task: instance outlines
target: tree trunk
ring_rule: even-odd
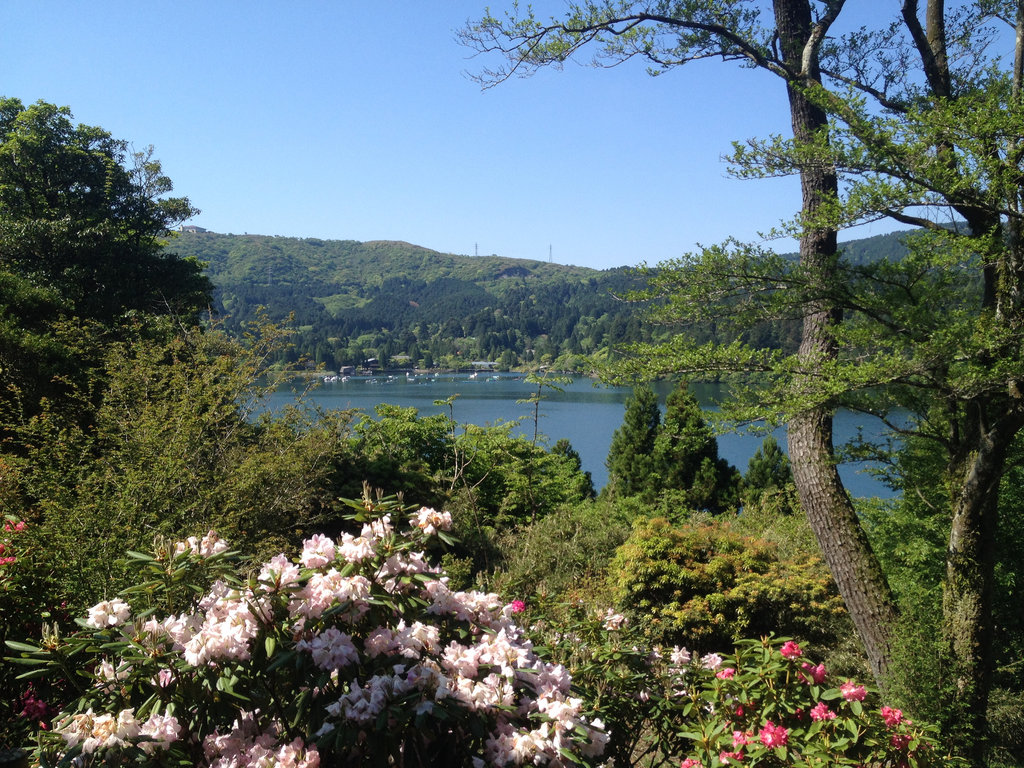
[[[945,729],[975,766],[983,766],[987,743],[987,709],[992,680],[992,659],[994,632],[992,608],[995,585],[995,548],[998,524],[999,486],[1010,445],[1022,424],[1021,415],[1012,402],[1005,409],[979,399],[968,403],[969,415],[963,429],[966,438],[951,458],[950,473],[952,478],[951,527],[946,557],[946,571],[943,589],[943,673],[955,692]]]
[[[884,685],[891,652],[891,636],[897,615],[891,592],[837,471],[834,454],[831,405],[819,405],[797,415],[788,425],[788,446],[795,482],[802,506],[866,650],[872,672],[879,685]],[[818,226],[805,227],[800,243],[800,263],[812,273],[815,284],[810,286],[799,356],[801,370],[793,383],[798,395],[803,387],[814,387],[815,372],[838,354],[831,330],[842,320],[841,311],[826,298],[838,277],[836,229]],[[799,73],[803,83],[820,84],[816,54],[808,58],[804,49],[811,37],[812,21],[809,0],[774,0],[775,16],[785,61],[791,66],[812,68]],[[823,203],[837,194],[837,178],[833,169],[816,165],[801,170],[802,212],[809,222]],[[806,97],[801,86],[790,82],[788,91],[794,138],[804,142],[827,128],[827,116]]]

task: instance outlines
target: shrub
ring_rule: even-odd
[[[775,632],[815,640],[828,640],[833,617],[842,614],[842,604],[830,576],[818,558],[809,555],[781,560],[772,544],[736,533],[726,522],[673,526],[664,518],[638,519],[629,540],[619,549],[611,565],[618,603],[642,625],[651,641],[683,644],[702,649],[725,648],[737,639]]]
[[[809,661],[804,649],[791,640],[771,637],[740,641],[731,653],[692,653],[684,647],[648,646],[624,616],[612,610],[595,611],[578,603],[547,603],[539,601],[524,604],[524,618],[538,643],[553,661],[567,667],[581,696],[599,709],[609,737],[605,755],[613,766],[712,768],[727,765],[760,766],[951,766],[961,764],[941,751],[935,729],[914,723],[899,710],[881,704],[875,689],[831,674],[824,664]]]
[[[131,553],[141,579],[120,598],[96,604],[70,637],[46,636],[40,647],[9,642],[33,677],[65,677],[79,692],[42,735],[36,757],[42,765],[295,765],[342,764],[499,765],[527,763],[561,765],[600,753],[604,738],[600,724],[581,717],[582,701],[569,696],[569,678],[563,667],[540,660],[511,618],[516,606],[504,606],[496,595],[451,592],[443,575],[428,564],[419,548],[451,521],[447,515],[423,507],[401,532],[390,522],[402,512],[395,500],[365,501],[352,520],[363,525],[359,536],[344,534],[336,541],[319,535],[307,540],[298,559],[279,555],[255,569],[215,537],[157,546],[152,555]]]

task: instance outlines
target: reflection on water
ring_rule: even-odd
[[[415,408],[423,416],[449,412],[447,404],[435,402],[454,396],[454,416],[457,422],[484,426],[501,422],[521,420],[515,431],[528,437],[533,436],[533,405],[521,402],[537,393],[537,386],[526,381],[522,374],[494,374],[481,372],[475,376],[470,374],[380,375],[373,377],[340,377],[320,384],[309,393],[310,400],[327,409],[356,409],[372,414],[376,405],[383,403]],[[606,386],[583,376],[560,386],[562,391],[543,388],[539,427],[548,444],[566,437],[580,455],[584,470],[591,472],[595,487],[599,489],[608,481],[604,463],[613,434],[622,423],[625,401],[633,393],[631,388]],[[720,455],[743,471],[760,444],[762,436],[744,433],[727,433],[718,437]],[[855,496],[891,496],[890,491],[856,466],[841,467],[844,482]],[[865,422],[865,417],[841,411],[836,417],[835,430],[837,440],[850,439]],[[722,384],[695,383],[690,388],[704,408],[712,409],[723,394]],[[292,401],[304,385],[300,383],[283,386],[271,396],[268,406],[273,411]],[[673,385],[663,382],[654,385],[662,403]],[[785,427],[774,433],[785,448]],[[864,433],[878,432],[866,425]]]

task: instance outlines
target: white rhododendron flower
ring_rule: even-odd
[[[565,667],[542,660],[513,620],[515,614],[498,594],[451,591],[444,575],[413,547],[422,537],[450,527],[450,515],[422,507],[397,534],[387,514],[363,526],[359,537],[343,533],[337,540],[318,534],[306,540],[296,558],[280,554],[244,574],[232,574],[233,565],[222,559],[212,572],[213,582],[190,609],[178,614],[151,613],[123,636],[133,656],[124,662],[109,643],[95,665],[95,702],[109,696],[110,711],[68,714],[54,722],[67,747],[85,752],[137,748],[150,755],[172,749],[169,760],[180,760],[201,744],[205,765],[214,768],[270,767],[319,768],[322,749],[330,748],[330,765],[363,758],[373,739],[431,739],[430,733],[456,734],[475,750],[468,756],[474,766],[569,765],[568,754],[599,755],[607,738],[599,721],[587,722],[581,700],[570,696],[570,677]],[[173,698],[191,695],[195,681],[214,674],[226,694],[254,704],[232,721],[194,721],[188,701]],[[98,629],[122,625],[130,619],[130,609],[123,600],[99,603],[89,611],[89,625]],[[148,711],[146,720],[114,703],[135,685],[169,708]],[[177,545],[181,557],[207,558],[228,545],[213,535]],[[294,700],[304,700],[301,726],[283,726]],[[315,733],[321,747],[308,744],[295,733]],[[287,691],[285,698],[265,699],[270,691]],[[268,687],[267,672],[281,679]]]
[[[452,525],[452,518],[450,513],[446,511],[439,512],[431,508],[424,506],[417,512],[415,518],[411,521],[413,525],[423,531],[427,536],[432,536],[439,530],[447,531],[451,529]]]
[[[101,602],[89,609],[86,622],[89,626],[100,629],[121,625],[128,621],[131,613],[129,605],[120,599]]]

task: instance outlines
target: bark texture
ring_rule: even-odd
[[[891,592],[836,468],[833,441],[833,409],[828,403],[800,413],[788,425],[788,449],[800,501],[863,643],[877,684],[884,685],[891,654],[891,637],[897,615]],[[802,372],[793,383],[797,390],[814,388],[817,370],[838,354],[832,330],[842,319],[842,312],[827,298],[837,276],[837,231],[826,227],[807,227],[800,241],[801,264],[809,268],[817,284],[810,285],[799,356]],[[820,84],[816,53],[807,46],[814,33],[809,0],[774,0],[775,16],[785,62],[800,69],[799,74],[788,86],[793,133],[798,140],[807,140],[827,128],[827,116],[806,97],[802,85]],[[832,168],[816,166],[801,170],[802,211],[811,221],[819,206],[837,193],[837,176]]]

